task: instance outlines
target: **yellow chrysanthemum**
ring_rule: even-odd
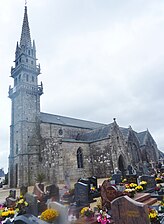
[[[48,209],[43,212],[42,213],[40,217],[41,220],[48,221],[48,222],[53,221],[59,216],[59,212],[57,210],[53,209]]]

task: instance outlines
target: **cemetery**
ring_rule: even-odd
[[[144,174],[140,176],[135,173],[129,174],[129,172],[123,177],[120,171],[105,179],[101,182],[95,176],[91,177],[78,179],[73,188],[66,186],[60,187],[55,184],[48,185],[37,182],[33,188],[33,192],[28,192],[28,187],[24,186],[20,187],[20,195],[16,195],[16,189],[10,189],[8,197],[4,199],[4,201],[0,206],[0,223],[33,224],[31,223],[46,224],[50,223],[59,224],[97,224],[95,223],[105,224],[109,223],[114,224],[157,224],[164,223],[164,174],[161,169],[157,173],[152,175]]]

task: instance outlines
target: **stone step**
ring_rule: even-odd
[[[136,193],[134,200],[139,202],[143,202],[151,198],[151,197],[150,193],[138,193],[137,195]]]
[[[157,198],[149,198],[149,199],[142,202],[143,203],[147,205],[152,205],[156,203],[157,202]]]

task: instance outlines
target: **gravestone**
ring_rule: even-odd
[[[15,199],[16,199],[16,190],[15,189],[11,189],[9,192],[9,197],[11,197]]]
[[[36,183],[34,187],[33,194],[35,194],[36,195],[38,200],[42,201],[44,193],[40,188],[38,183]]]
[[[127,183],[136,183],[137,185],[137,175],[133,174],[129,175],[126,175]]]
[[[112,201],[111,205],[112,217],[114,221],[114,223],[119,224],[150,224],[150,221],[148,217],[148,206],[144,204],[133,200],[127,196],[122,196]]]
[[[141,175],[141,181],[146,181],[147,183],[147,187],[148,189],[155,188],[156,184],[155,178],[152,176],[147,175],[143,175],[142,177]]]
[[[89,196],[89,189],[90,191],[89,185],[81,182],[77,182],[75,185],[75,201],[77,204],[78,205],[84,205],[88,204],[91,199]]]
[[[149,173],[148,164],[145,160],[143,163],[143,174],[148,175]]]
[[[46,192],[49,192],[49,198],[52,198],[53,197],[55,201],[59,201],[59,187],[57,185],[53,184],[46,187]]]
[[[88,185],[88,186],[90,190],[90,180],[87,178],[81,178],[77,181],[83,183]]]
[[[48,204],[48,208],[54,209],[58,211],[59,213],[59,217],[57,219],[57,223],[60,224],[68,224],[68,206],[65,206],[57,202],[51,202]]]
[[[8,208],[12,208],[15,207],[17,199],[16,198],[16,190],[15,189],[11,189],[9,192],[9,195],[6,199],[6,205]]]
[[[26,208],[26,212],[27,214],[31,214],[35,216],[38,216],[38,207],[37,196],[33,194],[29,193],[26,193],[25,196],[26,202],[27,200],[28,206]]]
[[[22,215],[15,217],[14,222],[14,224],[35,224],[33,223],[38,224],[46,224],[48,223],[44,221],[39,219],[39,218],[36,217],[30,214],[24,214],[26,215]]]
[[[127,169],[128,171],[129,176],[130,175],[133,174],[133,169],[131,165],[128,165]]]
[[[102,205],[105,208],[110,209],[111,205],[111,201],[120,196],[121,194],[122,196],[122,192],[118,192],[116,187],[112,186],[111,185],[109,181],[107,180],[105,180],[102,185],[101,187],[101,191]]]
[[[24,195],[23,196],[28,192],[28,187],[26,186],[21,186],[20,189],[20,195]]]
[[[91,185],[96,188],[95,189],[99,188],[98,187],[97,181],[97,177],[93,176],[88,178],[90,182],[90,186]]]
[[[116,180],[115,181],[116,186],[117,184],[121,183],[121,174],[113,174],[112,176],[112,180]]]

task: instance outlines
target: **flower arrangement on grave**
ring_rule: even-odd
[[[130,189],[130,184],[125,184],[125,188],[128,189]]]
[[[124,193],[128,195],[130,197],[134,197],[135,193],[136,193],[135,188],[128,188],[124,190]]]
[[[86,217],[89,218],[94,217],[94,211],[89,207],[85,207],[81,209],[83,210],[80,211],[80,213],[82,217]]]
[[[46,209],[45,211],[41,213],[40,219],[47,222],[51,223],[51,222],[55,221],[55,219],[59,216],[59,212],[57,210],[53,209]]]
[[[145,181],[141,181],[140,184],[143,188],[143,190],[146,190],[147,184],[147,182]]]
[[[100,213],[97,218],[97,222],[103,224],[111,223],[110,218],[111,220],[111,216],[109,215],[108,214],[106,211],[102,211],[101,209]]]
[[[6,223],[7,220],[11,221],[8,223],[13,222],[15,213],[16,212],[12,209],[14,208],[9,208],[1,206],[0,209],[0,224],[2,223]]]
[[[122,183],[126,183],[127,181],[127,179],[125,177],[122,181]]]
[[[20,195],[20,196],[17,201],[16,203],[15,210],[19,215],[27,213],[26,212],[26,208],[28,205],[28,204],[25,199],[23,195]]]
[[[130,183],[129,186],[132,190],[133,189],[138,186],[136,185],[138,184],[132,183]]]
[[[162,212],[163,214],[164,210],[164,197],[160,203],[159,210],[159,212]]]
[[[160,184],[156,184],[156,186],[154,190],[157,192],[160,191],[161,187],[161,185]]]
[[[100,196],[97,200],[96,205],[97,210],[100,212],[101,209],[102,211],[102,200]]]
[[[159,221],[158,212],[154,209],[149,208],[149,217],[151,224],[157,223],[161,223]]]
[[[135,186],[135,190],[138,192],[144,191],[143,190],[143,186],[139,185],[136,187]]]
[[[161,177],[156,177],[155,180],[157,183],[162,183],[163,181]]]

